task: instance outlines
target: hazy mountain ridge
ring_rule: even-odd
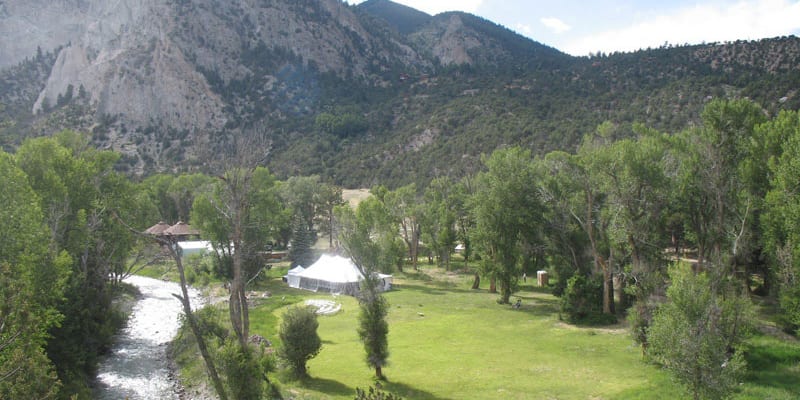
[[[37,0],[0,2],[0,27],[15,27],[34,34],[12,36],[14,44],[0,43],[0,95],[0,139],[8,149],[25,136],[47,134],[67,127],[92,132],[96,145],[119,149],[126,154],[122,168],[139,173],[169,169],[202,169],[209,156],[226,149],[236,135],[263,135],[274,145],[270,168],[283,175],[318,173],[350,186],[426,179],[437,174],[455,174],[475,163],[479,154],[507,144],[524,144],[539,152],[560,148],[569,150],[581,136],[606,119],[615,123],[623,136],[633,122],[642,122],[658,129],[678,129],[695,120],[705,101],[718,96],[748,96],[762,103],[768,112],[800,107],[800,40],[794,37],[758,41],[659,48],[636,52],[577,58],[518,35],[490,21],[458,11],[431,16],[386,0],[371,0],[354,7],[337,0],[162,0],[130,1],[65,0],[53,3]]]

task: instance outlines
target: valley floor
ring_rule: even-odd
[[[385,294],[391,308],[388,316],[390,363],[383,371],[389,380],[381,383],[384,390],[408,399],[682,399],[686,394],[664,370],[643,360],[640,348],[631,339],[624,323],[605,327],[577,327],[562,322],[559,317],[558,299],[550,294],[548,289],[535,287],[535,280],[528,280],[512,298],[512,302],[521,299],[520,310],[495,302],[498,296],[483,290],[471,290],[472,276],[425,266],[420,271],[395,274],[393,290]],[[318,332],[323,341],[322,352],[308,363],[309,378],[299,382],[280,370],[269,377],[278,384],[286,399],[353,399],[357,388],[366,389],[374,384],[373,374],[364,361],[364,351],[356,332],[358,305],[354,298],[287,288],[280,278],[287,268],[277,266],[260,284],[272,297],[259,299],[251,312],[251,331],[277,344],[280,317],[287,307],[312,299],[333,301],[342,307],[336,314],[320,316]],[[748,360],[750,371],[734,399],[794,399],[800,397],[796,379],[800,365],[800,347],[796,340],[760,333],[751,339]],[[202,376],[201,364],[194,362],[182,373]]]

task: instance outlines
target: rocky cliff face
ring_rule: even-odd
[[[59,95],[81,88],[88,94],[91,104],[98,115],[122,116],[129,124],[142,125],[157,121],[173,126],[184,126],[191,130],[220,127],[224,122],[221,102],[171,38],[175,26],[174,7],[164,1],[156,0],[137,1],[133,0],[105,1],[66,0],[62,1],[13,1],[5,2],[0,26],[12,32],[0,50],[0,58],[5,66],[36,54],[38,48],[43,51],[58,50],[58,56],[44,87],[32,108],[33,113],[40,112],[43,107],[56,104]]]
[[[705,98],[730,93],[757,99],[771,110],[796,109],[800,40],[793,37],[762,41],[651,50],[592,58],[575,58],[521,36],[494,23],[466,13],[452,12],[431,16],[382,0],[372,0],[350,7],[342,0],[0,0],[0,147],[11,149],[26,137],[70,129],[91,133],[95,146],[119,150],[125,155],[119,167],[137,173],[179,169],[205,169],[209,161],[234,148],[233,139],[242,136],[257,137],[271,144],[270,168],[282,175],[319,174],[353,185],[375,185],[383,180],[408,181],[409,177],[459,170],[459,165],[509,143],[527,144],[536,149],[567,148],[602,121],[655,123],[656,129],[676,129],[697,116]]]
[[[0,3],[0,34],[9,40],[0,41],[0,68],[13,65],[42,51],[58,50],[58,56],[45,85],[32,108],[34,115],[57,103],[60,96],[79,89],[88,95],[90,104],[97,116],[111,116],[129,127],[159,126],[188,131],[190,136],[207,136],[221,130],[237,113],[237,104],[226,104],[221,94],[231,82],[251,82],[257,74],[261,99],[269,101],[272,91],[285,89],[281,72],[288,67],[357,78],[379,84],[385,64],[426,64],[412,48],[397,40],[376,39],[361,22],[352,9],[339,0],[225,0],[59,0],[13,0]]]

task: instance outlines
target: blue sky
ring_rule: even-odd
[[[539,0],[392,0],[434,15],[440,12],[458,10],[478,15],[540,42],[570,54],[581,56],[599,52],[632,51],[643,48],[660,46],[666,43],[675,45],[757,39],[788,35],[800,35],[800,0],[664,0],[660,1],[630,0],[607,1],[599,0],[578,1],[574,0],[543,1]],[[364,0],[345,0],[352,5]]]

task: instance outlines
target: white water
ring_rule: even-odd
[[[95,398],[107,400],[128,399],[157,400],[178,399],[178,386],[170,377],[166,351],[167,345],[177,333],[182,307],[178,299],[172,295],[181,293],[179,284],[143,277],[133,276],[124,281],[138,287],[142,295],[135,306],[126,327],[117,338],[111,354],[103,360],[99,366]],[[200,298],[197,292],[190,289],[190,297],[193,309],[200,306]]]

